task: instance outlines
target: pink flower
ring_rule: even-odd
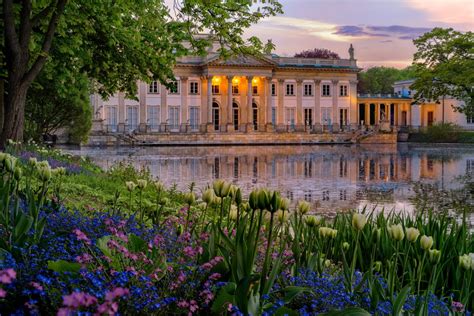
[[[183,308],[187,308],[189,305],[189,303],[185,301],[182,301],[178,302],[177,306]]]
[[[39,283],[35,282],[30,282],[30,285],[34,288],[41,291],[43,290],[43,288]]]
[[[5,290],[0,288],[0,298],[5,298],[7,293]]]
[[[111,291],[107,292],[105,298],[106,300],[111,301],[115,299],[115,298],[119,298],[123,296],[129,295],[129,290],[125,288],[120,287],[116,287],[118,288],[115,288]]]
[[[114,302],[107,301],[102,304],[98,306],[97,311],[99,315],[105,314],[110,315],[115,315],[118,311],[118,304],[115,302]]]
[[[73,232],[76,236],[76,238],[80,241],[85,241],[83,242],[89,245],[91,244],[90,240],[83,232],[78,229],[74,229]]]
[[[209,279],[214,280],[218,280],[221,276],[222,275],[218,273],[214,273],[210,275],[209,278]]]
[[[93,296],[83,292],[73,292],[73,293],[69,295],[63,296],[63,305],[67,307],[71,307],[77,309],[77,308],[82,306],[86,306],[86,307],[97,303],[97,299]]]
[[[75,260],[79,263],[86,264],[91,262],[93,258],[91,255],[87,253],[83,253],[82,255],[78,256],[76,256]]]
[[[16,272],[14,269],[10,268],[4,270],[0,270],[0,283],[6,284],[10,284],[16,277]]]

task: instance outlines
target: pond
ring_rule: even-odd
[[[294,201],[304,199],[312,203],[317,211],[325,212],[329,215],[341,210],[367,207],[382,210],[410,211],[414,208],[413,200],[422,185],[441,190],[463,190],[463,184],[459,179],[474,171],[474,146],[446,145],[426,145],[405,143],[396,145],[345,146],[341,145],[299,146],[230,146],[208,147],[142,147],[94,148],[88,147],[77,150],[67,150],[73,154],[87,155],[101,167],[108,168],[120,161],[128,161],[137,167],[146,167],[168,186],[175,184],[179,190],[187,190],[191,182],[195,182],[198,189],[202,189],[218,178],[225,179],[238,185],[247,193],[257,187],[266,187],[279,191],[285,196]]]

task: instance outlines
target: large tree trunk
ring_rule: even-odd
[[[5,144],[8,139],[19,141],[23,140],[23,136],[25,113],[25,105],[26,101],[27,87],[23,87],[22,85],[17,83],[18,84],[9,84],[7,93],[4,100],[4,122],[2,132],[0,136],[0,144]]]

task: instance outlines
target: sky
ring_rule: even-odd
[[[281,56],[292,56],[299,51],[315,48],[327,48],[339,54],[341,58],[349,58],[348,47],[353,44],[358,65],[364,68],[381,65],[402,68],[411,64],[413,54],[416,50],[412,40],[435,27],[451,27],[460,31],[474,31],[474,0],[279,0],[283,5],[284,14],[263,20],[246,31],[247,36],[257,35],[264,43],[270,38],[276,46],[275,53]]]

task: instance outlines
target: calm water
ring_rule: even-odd
[[[422,183],[435,185],[442,189],[460,189],[463,185],[456,179],[474,171],[474,146],[437,145],[433,146],[406,144],[399,145],[353,146],[247,146],[225,147],[156,147],[134,148],[84,148],[80,150],[69,150],[74,154],[87,155],[104,168],[108,168],[118,161],[126,160],[132,162],[136,167],[148,167],[152,174],[168,185],[176,184],[179,189],[185,190],[193,180],[199,188],[203,188],[218,178],[229,180],[243,188],[246,193],[257,187],[266,187],[279,190],[282,194],[293,200],[305,199],[313,203],[316,210],[332,213],[338,210],[361,208],[365,206],[410,211],[413,207],[412,200],[415,195],[414,185]]]

